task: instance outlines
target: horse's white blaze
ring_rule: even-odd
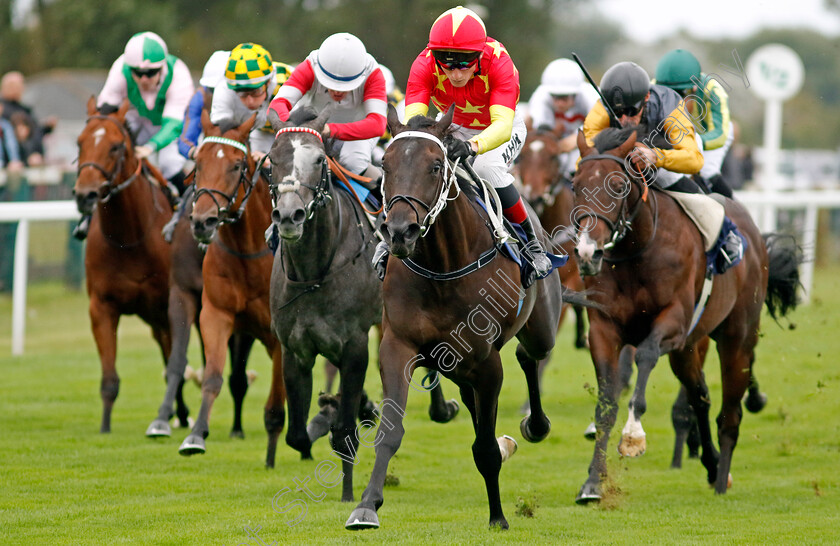
[[[222,158],[224,158],[224,151],[220,148],[217,152],[217,157],[221,159]]]
[[[99,127],[101,128],[96,129],[93,134],[95,138],[94,145],[95,146],[97,146],[106,133],[106,129],[103,127]]]
[[[291,142],[293,149],[293,167],[292,174],[296,179],[301,180],[301,177],[305,175],[312,170],[316,158],[320,152],[319,149],[311,145],[304,144],[300,138],[292,138]]]
[[[593,259],[595,251],[597,250],[597,245],[589,236],[588,232],[582,232],[579,238],[576,248],[578,256],[582,259]]]
[[[545,144],[543,141],[537,140],[532,142],[529,146],[529,150],[533,153],[538,153],[544,148]]]
[[[623,429],[622,434],[624,437],[637,438],[644,438],[646,435],[640,420],[636,419],[634,412],[631,407],[631,409],[629,413],[628,420]]]

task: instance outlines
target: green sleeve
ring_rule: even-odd
[[[171,118],[163,118],[160,131],[159,131],[150,139],[149,144],[153,146],[157,152],[172,142],[181,134],[183,126],[183,121]]]
[[[728,136],[730,121],[730,117],[728,103],[728,97],[726,93],[715,80],[711,80],[705,91],[707,98],[705,102],[706,107],[709,111],[706,115],[706,131],[701,136],[704,145],[704,149],[711,150],[719,148],[725,144]]]

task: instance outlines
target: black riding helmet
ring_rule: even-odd
[[[650,78],[646,71],[636,63],[630,62],[620,62],[609,68],[603,76],[600,85],[603,94],[616,115],[620,118],[623,114],[634,115],[642,105],[650,89]]]

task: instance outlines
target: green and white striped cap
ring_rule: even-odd
[[[125,64],[131,68],[145,69],[158,68],[162,67],[165,63],[168,52],[167,47],[163,39],[155,33],[150,31],[147,31],[134,34],[125,46],[124,59]]]

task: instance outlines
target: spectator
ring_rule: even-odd
[[[5,108],[0,103],[0,169],[6,169],[10,172],[20,172],[23,168],[23,164],[20,157],[20,151],[18,143],[15,137],[15,132],[11,123],[1,115]]]
[[[0,104],[3,108],[3,118],[11,121],[14,115],[21,114],[27,116],[31,121],[29,135],[25,141],[18,140],[22,152],[21,157],[22,161],[28,165],[35,166],[43,164],[44,151],[43,146],[43,137],[52,131],[58,120],[54,117],[49,117],[43,125],[39,125],[31,107],[21,103],[25,88],[24,76],[19,72],[12,71],[5,74],[0,81]]]

